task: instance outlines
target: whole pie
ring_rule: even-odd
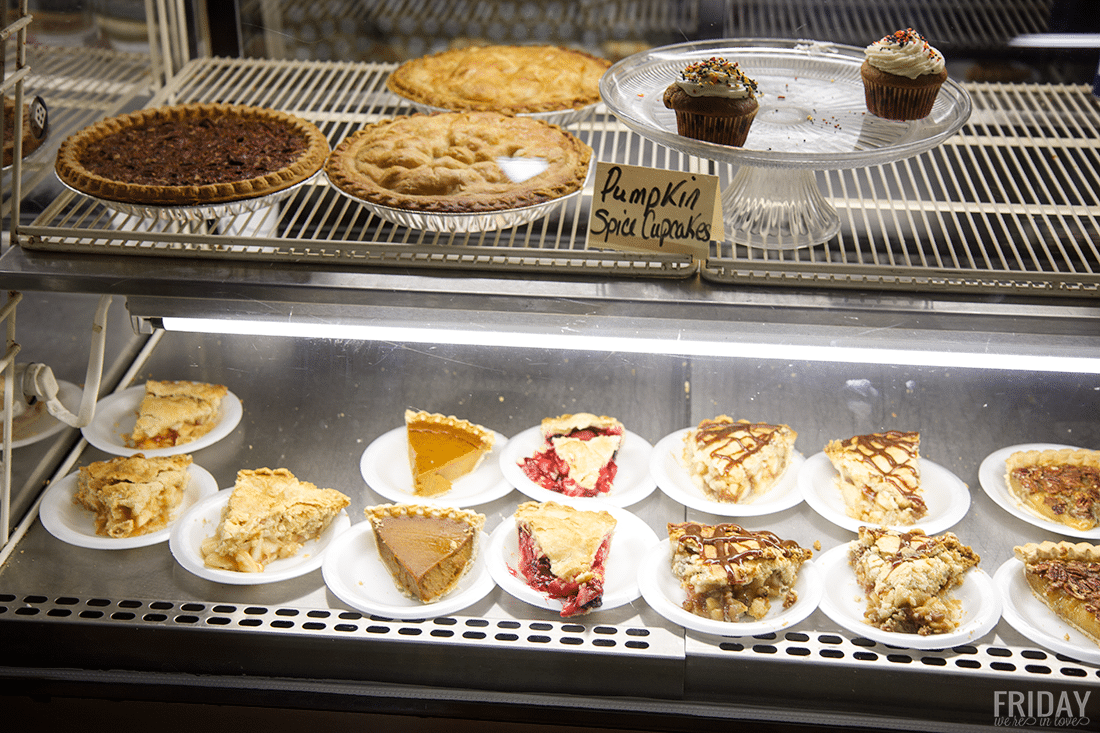
[[[517,507],[515,515],[520,562],[519,572],[529,586],[563,603],[560,615],[565,618],[584,614],[602,605],[607,558],[617,521],[608,511],[585,511],[555,502],[525,502]]]
[[[476,470],[486,455],[491,451],[495,441],[495,434],[486,428],[456,417],[422,411],[406,410],[405,417],[409,460],[414,482],[414,494],[428,496],[439,495],[450,490],[454,481]]]
[[[1025,577],[1033,594],[1059,617],[1100,645],[1100,545],[1085,543],[1055,542],[1027,543],[1014,548],[1014,554],[1024,565]]]
[[[428,115],[419,114],[381,121],[364,127],[337,145],[324,168],[331,183],[348,195],[377,205],[420,212],[467,213],[508,210],[548,202],[583,188],[593,149],[556,125],[529,118],[512,117],[491,111]]]
[[[326,139],[314,124],[285,112],[265,108],[212,103],[197,103],[153,108],[105,119],[70,136],[60,146],[55,169],[59,178],[74,189],[96,198],[138,204],[181,206],[238,201],[277,192],[305,180],[320,170],[330,150]]]
[[[931,536],[918,529],[901,532],[892,529],[860,527],[858,539],[850,545],[850,560],[858,583],[866,594],[867,603],[864,619],[871,625],[886,631],[924,635],[948,633],[957,628],[963,611],[959,601],[951,597],[951,590],[963,584],[968,569],[978,565],[980,558],[969,546],[964,546],[952,532]]]
[[[405,62],[394,71],[386,83],[390,90],[414,102],[454,111],[493,111],[509,114],[531,113],[575,109],[600,101],[599,79],[610,66],[610,61],[580,51],[553,46],[496,45],[452,49]]]
[[[721,415],[711,420],[704,420],[685,435],[682,457],[694,484],[710,498],[722,502],[742,502],[766,492],[776,484],[790,463],[797,433],[788,426],[735,420],[727,415]]]
[[[395,586],[406,595],[426,603],[441,599],[454,588],[473,564],[478,552],[481,529],[485,520],[484,516],[472,511],[453,508],[412,505],[382,505],[366,508],[365,513],[372,526],[380,558],[392,576]]]
[[[1038,451],[1024,451],[1012,453],[1006,460],[1006,482],[1012,493],[1040,516],[1079,530],[1090,530],[1100,524],[1100,451],[1081,449],[1053,449]]]
[[[785,540],[766,530],[750,531],[730,522],[714,525],[687,522],[668,524],[672,572],[688,595],[682,606],[695,615],[719,621],[737,622],[746,614],[759,620],[767,614],[774,599],[787,609],[797,601],[797,594],[793,589],[800,568],[812,555],[812,551],[801,547],[794,540]]]
[[[884,525],[912,525],[928,512],[920,487],[919,432],[891,431],[855,436],[844,441],[834,440],[826,446],[825,453],[839,473],[837,484],[841,492],[849,515],[857,520]]]
[[[596,415],[589,413],[578,413],[543,419],[540,431],[545,442],[537,453],[520,461],[519,465],[526,476],[543,488],[574,497],[595,497],[610,491],[617,472],[616,455],[624,440],[625,430],[620,421],[613,417]]]
[[[96,534],[116,538],[124,538],[145,535],[165,528],[180,505],[190,478],[188,467],[193,463],[190,455],[147,458],[141,454],[91,463],[79,469],[74,501],[95,514]]]
[[[219,409],[222,400],[228,392],[227,386],[189,381],[166,381],[148,380],[145,385],[145,392],[138,409],[137,419],[132,434],[123,437],[128,446],[145,450],[168,447],[189,443],[209,433],[218,423]]]

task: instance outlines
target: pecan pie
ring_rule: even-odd
[[[421,411],[406,410],[405,415],[409,460],[413,476],[415,495],[430,496],[444,493],[452,489],[452,482],[474,471],[492,449],[495,439],[494,433],[481,426],[455,417]]]
[[[693,481],[709,498],[723,502],[740,502],[764,493],[776,484],[790,462],[797,433],[788,426],[749,422],[745,420],[734,421],[730,416],[721,415],[711,420],[704,420],[685,436],[682,457]]]
[[[371,203],[392,208],[439,213],[469,213],[505,210],[544,203],[578,190],[583,186],[592,154],[591,148],[561,128],[536,119],[512,117],[493,112],[472,112],[406,116],[371,124],[346,138],[336,147],[324,168],[331,182],[344,193]]]
[[[950,597],[950,591],[962,584],[969,569],[978,565],[980,558],[969,546],[964,546],[952,532],[931,536],[918,529],[903,532],[882,528],[860,527],[858,539],[851,544],[849,557],[858,583],[867,595],[867,607],[864,618],[871,625],[886,631],[930,635],[950,632],[957,628],[962,615],[961,603]]]
[[[714,620],[736,622],[746,614],[758,620],[767,614],[774,599],[787,609],[797,601],[797,594],[793,589],[801,565],[812,556],[812,551],[801,547],[794,540],[785,540],[766,530],[752,531],[731,523],[712,525],[687,522],[667,524],[670,541],[672,572],[688,595],[682,607],[695,615]]]
[[[543,488],[570,496],[594,497],[609,491],[617,473],[616,455],[623,442],[625,431],[623,426],[616,418],[585,413],[579,413],[544,419],[540,428],[545,442],[539,452],[522,460],[519,464],[525,475]]]
[[[1025,577],[1033,594],[1059,617],[1100,645],[1100,545],[1064,542],[1027,543],[1014,548],[1014,554],[1024,565]]]
[[[1042,517],[1079,530],[1090,530],[1100,524],[1100,451],[1081,449],[1053,449],[1040,451],[1025,451],[1013,453],[1006,459],[1006,482],[1012,493]]]
[[[380,558],[389,571],[397,588],[410,597],[426,603],[437,600],[450,592],[473,564],[478,551],[480,532],[485,520],[485,516],[469,510],[411,505],[381,505],[367,508],[365,513],[372,526]]]
[[[580,51],[552,46],[495,45],[452,49],[405,62],[394,71],[386,83],[390,90],[416,103],[454,111],[493,111],[509,114],[531,113],[575,109],[600,101],[599,79],[610,66],[610,61]]]
[[[60,145],[55,170],[59,178],[71,187],[92,197],[128,203],[173,206],[197,205],[237,201],[270,194],[306,180],[320,170],[329,151],[327,140],[314,124],[282,111],[255,107],[209,103],[197,103],[153,108],[105,119],[70,136]]]
[[[96,534],[117,538],[124,538],[145,535],[165,528],[181,502],[190,478],[188,467],[193,463],[190,455],[147,458],[141,454],[92,463],[79,469],[78,486],[74,501],[95,514]]]
[[[219,407],[228,390],[226,386],[188,381],[164,381],[148,380],[145,385],[145,394],[138,408],[137,419],[132,433],[124,438],[128,446],[145,450],[175,446],[191,442],[210,432],[217,424]]]
[[[842,493],[849,515],[861,521],[886,525],[912,525],[927,513],[927,507],[921,494],[919,458],[919,432],[888,431],[887,432],[856,436],[844,441],[833,440],[826,446],[825,453],[839,473],[837,484]]]

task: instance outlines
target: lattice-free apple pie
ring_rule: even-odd
[[[1085,543],[1049,542],[1031,543],[1014,547],[1014,554],[1024,565],[1025,577],[1033,594],[1059,617],[1100,645],[1100,545]]]
[[[849,515],[857,520],[884,525],[911,525],[927,514],[928,509],[921,492],[920,479],[919,432],[890,431],[856,436],[844,441],[830,441],[825,449],[825,453],[839,473],[837,485],[841,492]]]
[[[578,413],[543,419],[540,431],[544,439],[543,445],[536,454],[525,458],[519,464],[525,475],[539,486],[569,496],[594,497],[609,491],[617,474],[616,455],[624,440],[625,430],[620,421],[613,417],[596,415],[589,413]]]
[[[1052,449],[1014,452],[1006,460],[1006,482],[1012,493],[1027,506],[1044,518],[1080,530],[1090,530],[1100,524],[1100,451],[1081,449]]]
[[[145,535],[165,528],[180,505],[190,478],[188,467],[193,463],[190,455],[145,458],[141,453],[136,455],[95,462],[80,468],[74,501],[95,514],[96,534],[116,538],[124,538]]]
[[[774,425],[736,420],[724,414],[710,420],[704,420],[685,435],[682,457],[694,484],[710,498],[722,502],[741,502],[755,497],[767,491],[776,484],[790,463],[797,433],[786,425]]]
[[[301,481],[285,468],[238,471],[234,488],[213,535],[201,542],[201,553],[207,567],[242,572],[262,572],[267,564],[275,560],[295,556],[305,543],[318,538],[350,501],[347,496],[333,489],[322,489],[311,483]]]
[[[332,184],[349,195],[376,205],[421,212],[466,213],[508,210],[552,201],[583,187],[592,154],[591,147],[557,126],[533,119],[512,117],[493,112],[428,114],[419,114],[373,123],[348,137],[336,147],[324,168]]]
[[[137,419],[132,433],[124,438],[128,446],[145,450],[169,447],[189,443],[209,433],[217,424],[221,402],[228,392],[227,386],[189,381],[161,381],[151,380],[146,382],[144,396],[138,408]]]

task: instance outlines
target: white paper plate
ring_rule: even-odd
[[[883,631],[865,622],[866,600],[849,562],[850,543],[845,543],[826,552],[818,558],[817,565],[822,574],[824,589],[819,608],[831,619],[855,635],[893,646],[921,649],[941,649],[975,642],[990,631],[997,623],[1001,614],[1001,602],[991,578],[982,570],[974,567],[967,572],[964,583],[953,591],[953,596],[962,602],[963,615],[957,629],[953,633],[925,636],[914,634]]]
[[[666,619],[687,629],[709,634],[731,637],[753,636],[785,630],[808,617],[817,607],[823,592],[821,575],[812,560],[803,562],[794,587],[799,599],[790,607],[784,609],[781,602],[773,602],[772,607],[763,619],[734,622],[719,621],[700,617],[684,609],[682,605],[687,595],[670,569],[670,540],[666,539],[650,549],[643,558],[638,568],[638,581],[642,596],[656,612]]]
[[[28,407],[21,416],[13,418],[13,439],[11,445],[13,449],[39,442],[63,430],[67,425],[48,413],[45,402],[40,400]],[[75,415],[79,412],[83,394],[83,390],[68,381],[58,380],[58,398],[67,409]],[[0,444],[2,444],[3,431],[0,427]]]
[[[173,525],[195,505],[218,492],[216,481],[210,473],[198,465],[193,464],[187,468],[190,478],[180,504],[166,528],[149,534],[125,538],[113,538],[96,534],[94,514],[73,501],[78,485],[79,472],[73,472],[51,485],[44,494],[39,510],[39,515],[43,525],[53,536],[69,544],[85,548],[119,550],[154,545],[168,540]]]
[[[94,447],[107,453],[126,456],[141,453],[147,457],[166,456],[194,452],[218,442],[233,431],[242,417],[243,409],[240,400],[232,392],[228,392],[221,402],[219,409],[218,424],[207,434],[193,441],[172,447],[142,450],[126,446],[122,436],[132,433],[137,417],[137,411],[145,393],[145,386],[142,384],[105,397],[98,402],[92,422],[82,430],[84,438]]]
[[[473,565],[449,594],[432,603],[423,603],[404,594],[395,586],[391,575],[379,556],[370,521],[362,521],[338,537],[326,551],[322,569],[325,582],[330,591],[346,604],[365,613],[396,619],[417,619],[432,618],[456,613],[484,598],[496,586],[485,561],[485,549],[488,543],[488,535],[481,534],[479,551]]]
[[[504,477],[500,465],[500,455],[508,441],[507,437],[494,431],[495,438],[494,447],[475,471],[455,481],[450,491],[438,496],[420,496],[414,493],[412,473],[408,460],[407,428],[403,426],[382,434],[370,444],[361,456],[360,465],[361,474],[371,489],[394,503],[411,503],[462,508],[474,506],[496,500],[510,493],[513,487]]]
[[[971,497],[966,484],[948,469],[922,457],[920,461],[921,487],[928,511],[924,517],[913,525],[901,525],[890,527],[894,529],[922,528],[927,534],[935,534],[951,528],[964,517],[969,509]],[[821,452],[808,458],[799,472],[798,481],[804,499],[815,511],[836,525],[857,533],[860,526],[881,526],[874,523],[859,520],[849,516],[841,493],[835,482],[838,473],[825,453]]]
[[[1021,634],[1033,642],[1050,650],[1090,664],[1100,665],[1100,647],[1091,639],[1061,619],[1045,604],[1034,596],[1025,578],[1023,562],[1015,558],[1009,558],[994,574],[994,584],[1002,600],[1002,614],[1004,619]]]
[[[1062,535],[1090,539],[1100,539],[1100,526],[1089,530],[1078,530],[1063,524],[1044,518],[1030,509],[1011,492],[1005,480],[1006,460],[1011,454],[1019,451],[1060,449],[1077,447],[1060,444],[1033,443],[1016,445],[1000,449],[992,453],[983,460],[979,468],[979,482],[987,495],[996,503],[1011,514],[1034,526]]]
[[[639,561],[650,548],[659,541],[655,532],[639,518],[622,508],[613,506],[602,506],[598,508],[608,511],[617,521],[606,564],[603,604],[592,612],[615,608],[632,602],[640,596],[637,570]],[[561,613],[563,603],[559,600],[550,598],[527,585],[518,569],[519,557],[517,530],[514,515],[505,520],[491,534],[486,554],[489,570],[497,584],[509,594],[533,606]]]
[[[301,576],[321,567],[325,551],[338,536],[351,526],[347,512],[342,510],[318,539],[305,543],[295,556],[273,561],[266,565],[264,571],[259,573],[239,572],[206,567],[200,549],[203,540],[213,535],[221,519],[222,510],[228,502],[233,489],[225,489],[205,499],[196,505],[176,523],[171,532],[169,544],[170,550],[179,564],[191,573],[207,580],[230,585],[256,585],[273,583]]]
[[[649,469],[649,461],[652,450],[651,444],[643,438],[629,431],[624,431],[624,439],[615,460],[618,467],[617,474],[610,490],[605,494],[593,497],[571,497],[546,489],[529,479],[518,464],[521,460],[534,455],[542,448],[544,442],[541,432],[541,426],[534,426],[516,435],[504,448],[500,455],[500,466],[504,476],[509,482],[527,496],[538,501],[556,501],[560,503],[581,504],[588,502],[604,503],[619,507],[629,506],[644,499],[657,487]]]
[[[798,484],[798,473],[805,460],[801,453],[794,451],[790,464],[776,485],[770,490],[745,502],[724,502],[713,500],[694,484],[681,459],[684,438],[693,428],[684,428],[663,438],[654,446],[650,459],[650,472],[659,488],[669,497],[688,507],[719,516],[758,516],[772,513],[793,507],[802,502],[803,497]]]

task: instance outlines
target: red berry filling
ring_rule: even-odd
[[[570,464],[556,453],[552,445],[548,445],[543,451],[525,459],[519,464],[525,475],[531,480],[545,489],[573,497],[592,497],[609,491],[617,473],[617,465],[613,458],[601,469],[595,487],[589,488],[580,485],[570,477]],[[590,440],[599,435],[618,435],[622,432],[618,430],[602,430],[591,428],[586,428],[573,431],[566,436],[552,436],[574,438],[584,441]]]
[[[605,537],[596,553],[591,567],[596,576],[584,583],[562,579],[552,573],[550,559],[544,554],[536,551],[533,537],[526,528],[520,527],[518,534],[518,541],[520,553],[520,570],[529,586],[553,598],[563,600],[562,617],[569,617],[582,614],[599,607],[602,603],[603,588],[606,560],[610,547],[610,535]]]

